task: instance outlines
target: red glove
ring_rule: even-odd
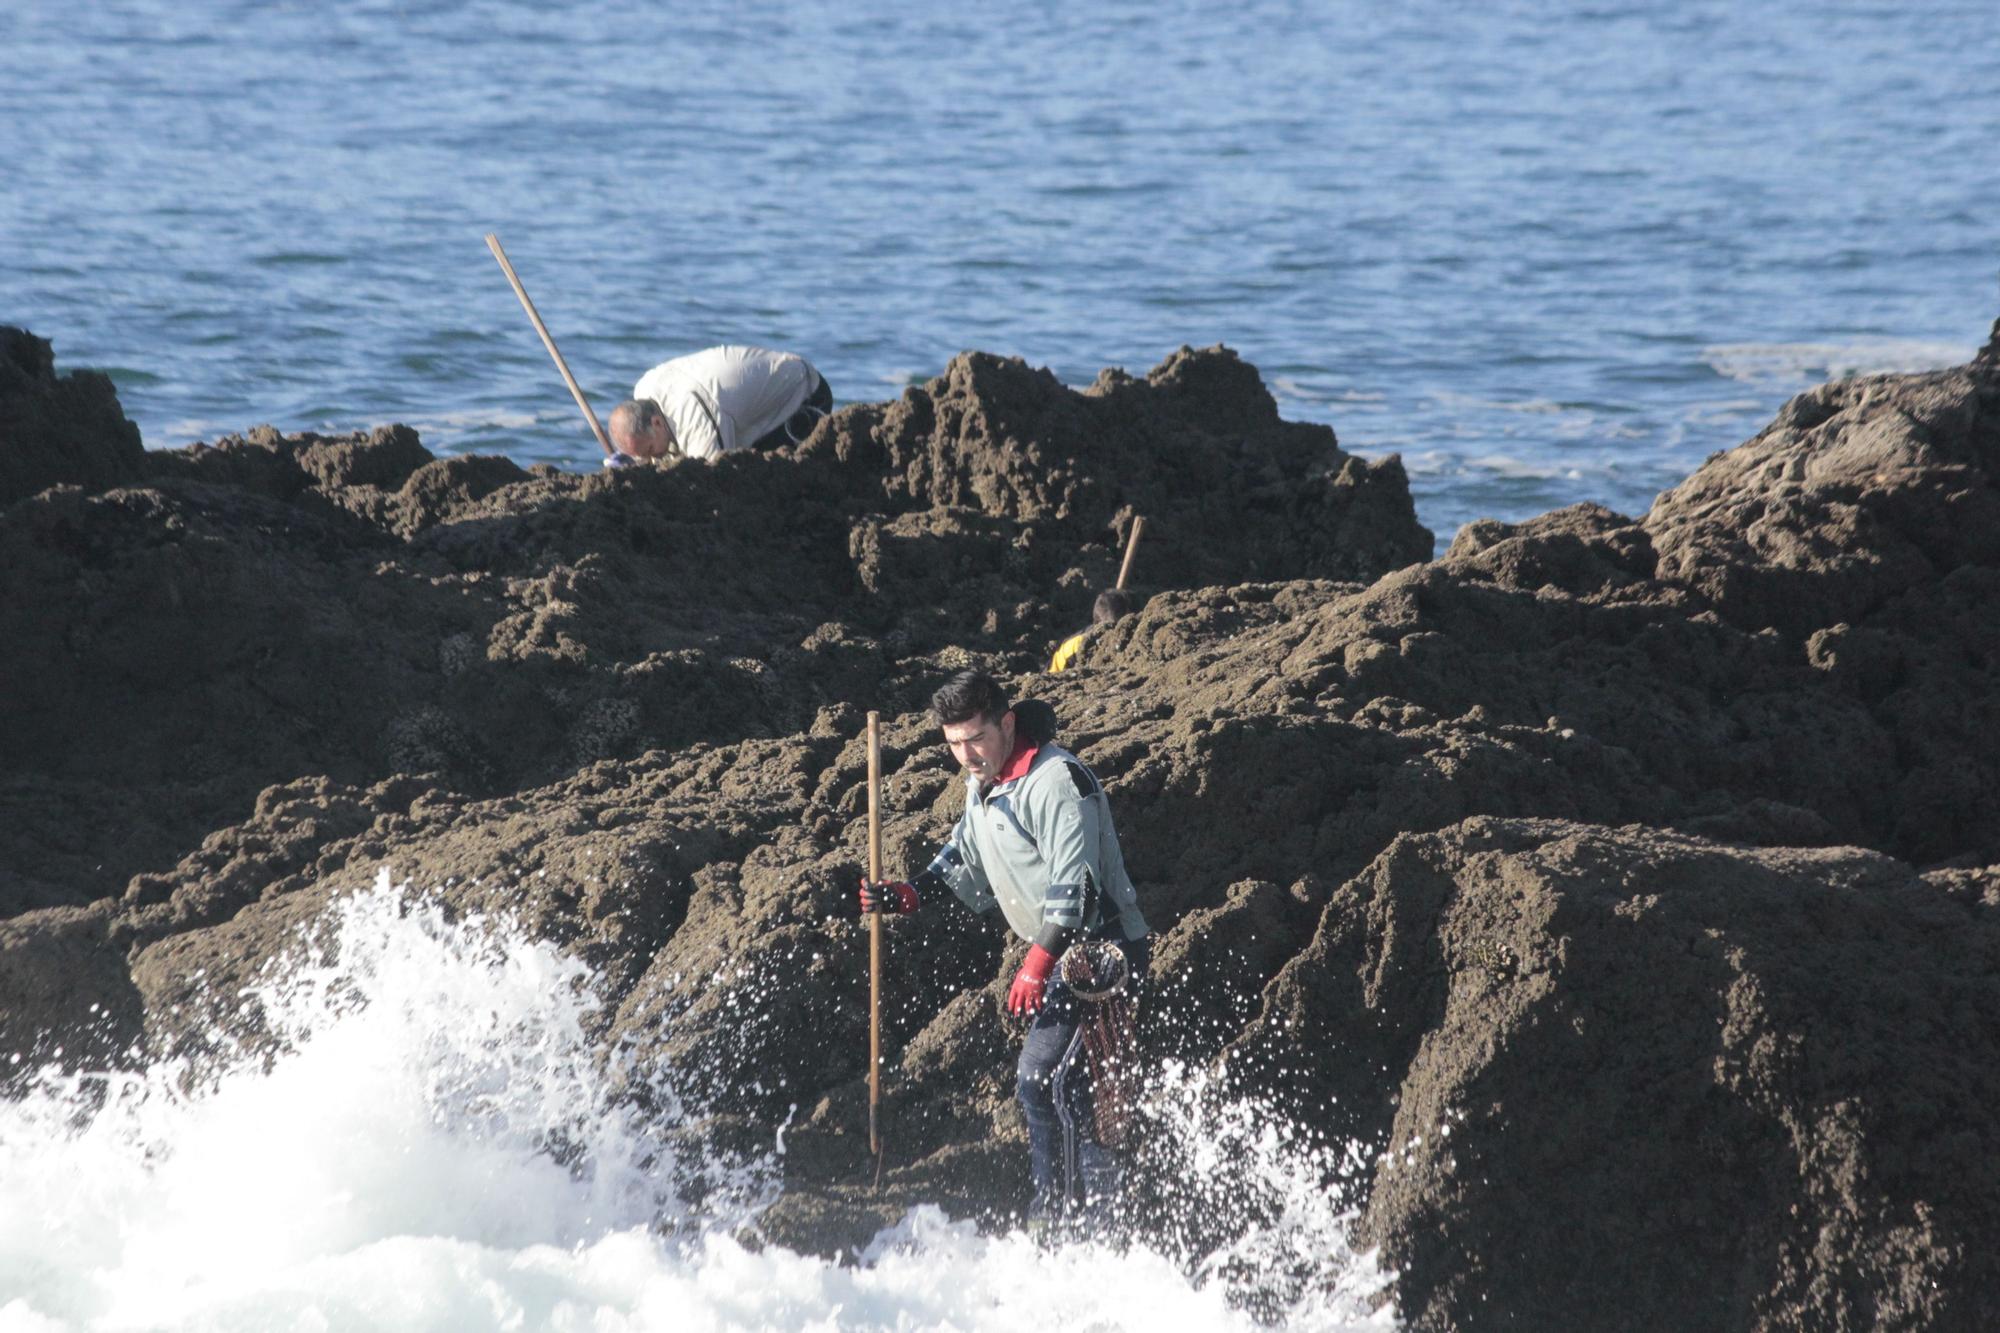
[[[864,877],[859,886],[859,900],[862,913],[869,914],[878,911],[894,914],[915,912],[921,903],[914,885],[904,882],[882,882],[871,885]]]
[[[1007,1002],[1008,1012],[1017,1014],[1038,1012],[1043,1006],[1044,988],[1055,960],[1055,956],[1037,943],[1032,945],[1010,989]]]

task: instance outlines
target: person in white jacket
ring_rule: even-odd
[[[606,460],[607,467],[676,457],[711,458],[743,448],[770,448],[801,440],[832,407],[831,389],[812,364],[796,354],[743,345],[723,345],[666,361],[647,372],[635,385],[633,398],[612,410],[608,431],[616,453]]]

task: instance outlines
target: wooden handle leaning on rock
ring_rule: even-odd
[[[882,1152],[878,1123],[880,1095],[880,1011],[882,924],[883,913],[879,908],[870,914],[869,1110],[869,1150],[877,1157],[877,1182],[879,1186]],[[871,711],[867,714],[868,814],[868,875],[871,887],[881,882],[881,824],[879,804],[880,772],[879,712]]]
[[[585,415],[594,434],[607,456],[613,455],[615,451],[589,403],[576,381],[514,270],[495,234],[489,232],[484,238],[532,322],[542,341],[555,362],[567,386]]]
[[[1117,590],[1124,590],[1132,565],[1136,549],[1144,523],[1144,516],[1135,516],[1115,586]]]

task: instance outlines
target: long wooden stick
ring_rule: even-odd
[[[1144,524],[1144,516],[1135,516],[1115,587],[1119,590],[1124,590],[1132,566],[1135,552]]]
[[[592,431],[608,457],[615,452],[613,446],[525,290],[495,234],[489,232],[484,238],[532,322],[542,341],[555,362],[565,382],[587,419]]]
[[[870,1151],[876,1158],[876,1183],[879,1188],[883,1154],[878,1122],[880,1095],[880,1006],[883,914],[879,908],[870,915],[869,1135]],[[868,836],[869,878],[871,886],[881,882],[880,752],[879,713],[871,710],[867,715],[868,800]]]

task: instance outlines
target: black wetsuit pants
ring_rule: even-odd
[[[1097,1142],[1087,1060],[1080,1028],[1088,1007],[1054,977],[1045,986],[1044,1005],[1030,1028],[1017,1065],[1017,1093],[1028,1127],[1035,1198],[1030,1216],[1058,1217],[1080,1207],[1088,1213],[1106,1206],[1118,1188],[1118,1162],[1114,1151]],[[1119,941],[1129,963],[1132,986],[1147,975],[1151,940]]]

